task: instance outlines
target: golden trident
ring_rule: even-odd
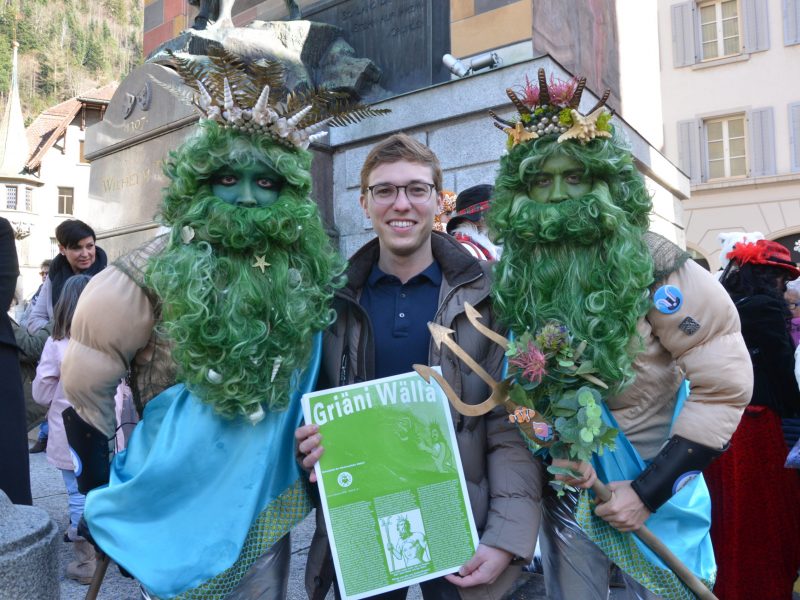
[[[483,416],[498,406],[502,406],[511,415],[517,414],[523,408],[509,399],[509,389],[514,378],[510,377],[498,382],[462,348],[452,338],[453,330],[429,321],[428,327],[436,347],[441,349],[442,343],[453,352],[462,362],[470,367],[492,390],[488,399],[476,405],[467,404],[463,402],[442,375],[427,365],[414,364],[412,368],[429,384],[432,377],[443,390],[449,401],[458,412],[466,416]],[[466,316],[473,327],[485,336],[507,351],[510,343],[508,339],[480,323],[481,313],[469,303],[465,303]],[[534,433],[533,423],[538,421],[551,425],[541,414],[532,409],[527,409],[528,413],[527,418],[523,420],[517,419],[517,424],[525,435],[541,446],[550,446],[552,442],[540,438]]]
[[[414,364],[412,368],[429,384],[432,377],[439,385],[454,408],[460,413],[466,416],[483,416],[498,406],[504,407],[509,414],[514,414],[522,407],[510,400],[509,389],[514,378],[510,377],[498,382],[452,339],[453,330],[429,321],[428,326],[435,344],[441,350],[442,343],[453,352],[460,360],[471,368],[491,388],[491,394],[486,400],[476,405],[467,404],[462,401],[442,375],[427,365]],[[719,600],[694,573],[687,568],[669,548],[643,524],[634,534],[662,559],[686,586],[701,600]],[[497,344],[507,351],[510,344],[508,339],[480,323],[481,313],[469,303],[465,303],[465,313],[471,325],[483,335]],[[532,414],[530,420],[516,421],[523,434],[540,446],[549,447],[556,440],[556,432],[551,441],[543,440],[534,434],[533,422],[542,422],[551,425],[541,414],[531,408]],[[591,489],[602,503],[611,499],[613,493],[598,477]],[[606,384],[590,374],[578,374],[601,388],[608,389]],[[576,351],[576,359],[583,351],[586,345],[582,343]]]

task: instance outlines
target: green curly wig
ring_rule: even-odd
[[[554,135],[515,145],[501,160],[488,222],[491,233],[504,248],[501,260],[495,267],[494,304],[500,316],[517,336],[528,329],[538,330],[549,320],[557,320],[565,324],[576,338],[588,341],[588,350],[601,378],[616,392],[633,379],[632,360],[642,344],[636,333],[637,323],[650,307],[648,288],[652,282],[653,263],[642,236],[648,228],[652,203],[641,176],[636,169],[629,151],[616,136],[610,139],[597,138],[585,145],[573,142],[557,143]],[[556,203],[538,203],[528,197],[534,178],[546,161],[554,155],[568,156],[578,162],[592,182],[592,190],[585,196]]]
[[[167,249],[149,261],[145,279],[162,300],[163,331],[174,341],[173,353],[180,381],[224,416],[244,415],[256,421],[263,410],[282,410],[289,404],[290,392],[298,383],[298,375],[310,358],[313,334],[327,327],[334,317],[330,306],[334,289],[342,284],[344,263],[332,249],[315,204],[311,199],[310,152],[286,149],[265,136],[249,135],[204,119],[199,125],[199,132],[170,154],[164,170],[171,182],[165,193],[160,220],[172,228]],[[210,181],[217,172],[233,165],[243,167],[260,164],[268,165],[285,179],[276,202],[266,207],[242,207],[226,203],[212,194]],[[263,271],[255,265],[257,257],[264,257],[269,266]]]

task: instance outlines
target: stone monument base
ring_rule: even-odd
[[[2,491],[0,491],[0,575],[0,600],[58,600],[60,593],[59,589],[58,528],[46,511],[37,507],[14,505]]]

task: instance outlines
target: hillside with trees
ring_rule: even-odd
[[[136,66],[142,62],[142,30],[143,0],[0,0],[0,105],[4,107],[10,83],[12,54],[11,44],[16,23],[16,37],[19,44],[19,91],[26,125],[44,109],[86,91],[113,81],[120,81]]]

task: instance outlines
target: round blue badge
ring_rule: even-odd
[[[681,309],[683,302],[683,297],[679,288],[672,285],[664,285],[657,289],[654,295],[654,303],[657,310],[665,314],[672,314],[677,312]]]
[[[697,470],[687,472],[679,476],[676,480],[673,485],[672,493],[674,495],[679,491],[697,476],[701,474],[701,472]]]
[[[78,455],[72,447],[68,447],[71,457],[73,465],[73,470],[76,477],[80,476],[82,473],[82,461]]]

